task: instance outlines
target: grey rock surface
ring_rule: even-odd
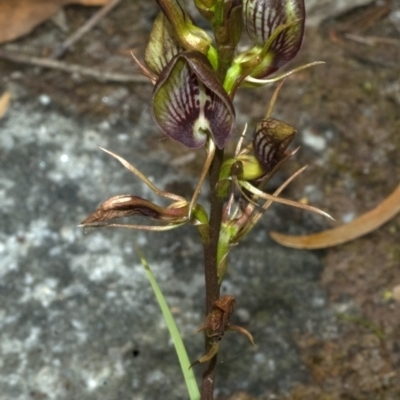
[[[352,1],[344,0],[306,0],[305,2],[307,13],[306,25],[311,26],[317,26],[324,20],[328,18],[333,18],[352,9],[370,4],[373,0],[350,0]]]
[[[13,103],[7,115],[0,123],[1,186],[0,237],[0,312],[1,318],[0,399],[24,400],[29,399],[187,399],[177,360],[164,322],[134,249],[135,245],[142,248],[173,310],[192,359],[196,359],[202,352],[202,335],[192,336],[202,322],[203,302],[202,250],[193,228],[187,227],[167,233],[145,233],[127,230],[83,230],[76,225],[103,200],[113,195],[129,193],[155,199],[151,192],[113,159],[100,151],[97,146],[109,148],[130,160],[148,174],[159,187],[189,179],[170,163],[170,156],[151,149],[152,139],[144,141],[153,131],[147,106],[141,104],[141,117],[136,124],[79,118],[62,113],[50,104],[28,96],[15,84]],[[335,336],[336,327],[330,311],[326,307],[324,294],[317,284],[321,263],[312,253],[286,250],[268,242],[265,225],[259,227],[248,240],[233,252],[232,265],[222,291],[236,296],[239,310],[236,320],[253,333],[258,347],[253,349],[240,335],[228,334],[221,347],[218,386],[218,394],[229,394],[241,388],[257,395],[269,390],[287,390],[294,382],[305,378],[292,337],[297,332],[310,332]]]
[[[99,150],[98,145],[114,151],[142,170],[159,188],[177,188],[179,193],[189,197],[201,164],[202,151],[181,154],[177,144],[167,145],[152,123],[149,109],[150,91],[148,86],[138,85],[134,90],[121,85],[108,86],[101,91],[97,82],[90,96],[85,97],[89,111],[104,102],[115,111],[104,117],[76,112],[74,98],[83,78],[60,75],[56,79],[69,80],[65,92],[70,101],[52,99],[51,94],[26,87],[29,80],[41,81],[43,70],[31,68],[24,82],[24,73],[15,70],[12,78],[1,76],[14,97],[10,108],[0,125],[0,400],[58,399],[63,400],[187,399],[186,390],[171,340],[134,247],[139,246],[144,253],[173,311],[192,360],[203,353],[202,337],[192,335],[203,322],[204,282],[202,267],[202,248],[193,227],[183,227],[168,233],[146,233],[129,230],[84,230],[76,226],[105,199],[117,194],[133,194],[155,201],[160,201],[150,190],[112,158]],[[337,335],[336,320],[318,283],[322,266],[318,254],[284,249],[272,243],[266,235],[269,229],[287,230],[287,209],[275,206],[245,242],[233,250],[229,270],[222,292],[236,296],[238,309],[232,321],[243,326],[253,334],[257,344],[255,349],[240,335],[228,332],[221,345],[218,369],[217,394],[223,397],[242,389],[256,396],[287,391],[296,383],[306,379],[307,373],[299,357],[294,338],[298,334],[307,333],[328,338]],[[82,52],[112,67],[121,63],[108,56],[108,46],[114,53],[123,40],[117,37],[110,45],[103,42],[104,32],[95,31]],[[20,47],[34,54],[44,46],[55,43],[57,34],[47,28]],[[141,20],[140,14],[132,12],[132,30],[138,29],[133,23]],[[200,201],[206,202],[208,192],[205,188]],[[238,114],[241,124],[248,118]],[[153,5],[146,6],[151,17]],[[202,368],[195,368],[199,378]],[[131,68],[131,59],[124,62]]]

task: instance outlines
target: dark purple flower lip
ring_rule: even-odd
[[[158,126],[166,135],[190,148],[198,148],[204,146],[210,136],[218,148],[223,149],[234,128],[235,112],[230,98],[215,75],[215,73],[206,57],[198,52],[189,51],[180,53],[174,57],[162,71],[155,86],[153,94],[153,116]]]

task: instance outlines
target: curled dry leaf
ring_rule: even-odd
[[[8,109],[10,104],[11,96],[10,92],[4,92],[0,97],[0,119],[4,116]]]
[[[219,349],[219,342],[221,341],[227,330],[232,330],[240,333],[247,337],[252,344],[255,345],[253,337],[245,328],[230,324],[230,319],[236,307],[236,301],[234,297],[229,295],[224,295],[215,301],[211,312],[207,316],[204,325],[198,329],[196,333],[201,331],[205,331],[206,335],[212,343],[209,352],[191,364],[191,367],[197,364],[206,362],[212,359],[217,353]]]
[[[188,207],[186,202],[176,202],[165,208],[159,206],[147,200],[137,196],[127,195],[117,195],[105,201],[91,214],[80,223],[84,226],[87,226],[108,221],[113,219],[138,215],[166,222],[181,222],[185,219],[188,212]]]
[[[122,217],[126,217],[134,215],[141,215],[156,219],[160,214],[160,207],[157,207],[148,201],[137,196],[125,195],[119,195],[111,198],[102,203],[95,211],[82,221],[82,225],[102,222]]]
[[[321,249],[336,246],[350,241],[365,235],[377,229],[392,219],[396,214],[400,212],[400,184],[389,196],[376,207],[370,211],[364,214],[347,224],[331,229],[310,235],[298,236],[285,235],[275,232],[270,232],[270,237],[280,244],[288,247],[304,249]]]
[[[0,3],[0,43],[10,41],[28,33],[35,27],[54,15],[64,6],[70,4],[80,4],[90,6],[100,6],[106,4],[110,0],[2,0]]]

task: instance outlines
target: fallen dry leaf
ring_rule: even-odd
[[[394,287],[392,293],[393,291],[393,299],[398,302],[400,302],[400,285],[398,285]]]
[[[7,111],[8,110],[11,98],[11,94],[10,92],[6,92],[1,95],[0,98],[0,119],[4,116]]]
[[[270,232],[270,237],[280,244],[288,247],[304,249],[321,249],[336,246],[350,241],[365,235],[375,230],[393,218],[396,214],[400,212],[400,184],[390,195],[375,208],[359,217],[347,224],[331,229],[326,230],[315,234],[299,236],[286,235],[275,232]]]
[[[10,41],[28,33],[35,27],[55,14],[64,6],[68,4],[80,4],[90,6],[98,6],[106,4],[110,0],[0,0],[0,43]]]
[[[111,0],[69,0],[71,1],[67,1],[67,3],[78,3],[82,5],[91,6],[97,6],[104,5],[110,1]]]

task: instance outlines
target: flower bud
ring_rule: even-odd
[[[202,29],[193,24],[190,16],[181,4],[179,0],[156,0],[158,4],[175,31],[177,39],[184,49],[190,51],[190,50],[197,51],[204,54],[208,54],[212,40],[210,36]]]
[[[261,120],[257,125],[253,138],[253,150],[255,156],[262,166],[265,173],[269,173],[285,155],[285,151],[293,139],[296,132],[295,128],[283,122],[272,118]]]
[[[249,181],[255,180],[259,178],[265,174],[265,172],[262,166],[255,156],[248,155],[242,155],[237,158],[237,162],[232,167],[236,167],[237,173],[238,178],[242,180]]]
[[[209,20],[211,20],[214,15],[214,6],[217,0],[194,0],[195,5],[201,15],[205,18]]]

